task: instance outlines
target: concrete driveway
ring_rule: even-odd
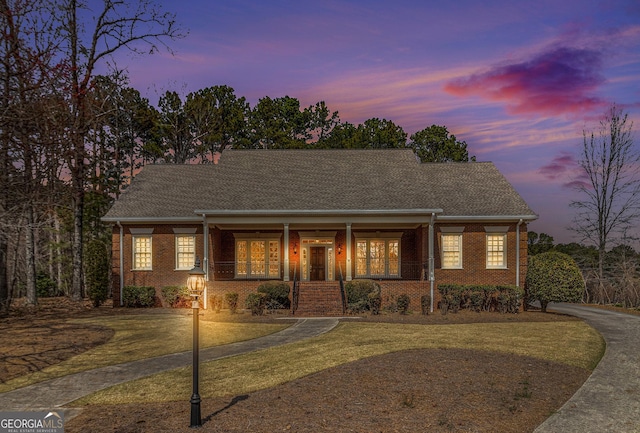
[[[593,432],[640,433],[640,317],[601,309],[572,304],[549,304],[547,309],[581,318],[598,331],[606,341],[606,350],[602,359],[587,381],[562,408],[537,428],[533,433],[589,433]]]

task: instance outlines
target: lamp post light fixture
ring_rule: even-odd
[[[192,298],[193,322],[193,393],[190,400],[191,406],[191,421],[190,428],[202,427],[201,410],[201,399],[199,395],[199,304],[205,285],[205,273],[201,268],[199,257],[196,257],[194,268],[189,271],[189,276],[187,280],[187,287]]]

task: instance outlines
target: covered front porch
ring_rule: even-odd
[[[203,212],[203,224],[205,228],[205,255],[203,262],[209,289],[217,291],[222,287],[237,286],[258,286],[261,281],[278,280],[290,283],[292,290],[309,287],[322,288],[315,290],[328,292],[340,287],[339,282],[347,282],[356,279],[372,279],[382,282],[420,281],[423,290],[431,275],[429,264],[433,262],[433,212],[415,212],[407,213],[387,211],[339,215],[332,212],[297,215],[279,213],[271,215],[211,215]],[[313,302],[314,297],[303,297],[303,302]]]

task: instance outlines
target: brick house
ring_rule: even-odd
[[[437,285],[442,283],[522,285],[527,267],[527,223],[538,218],[492,163],[420,163],[411,150],[226,150],[215,165],[146,165],[102,220],[113,224],[114,305],[120,305],[122,287],[129,285],[152,285],[159,292],[164,285],[184,285],[196,255],[202,259],[207,281],[207,296],[236,292],[240,294],[240,303],[265,280],[286,281],[299,292],[298,314],[338,314],[342,309],[339,293],[340,280],[373,279],[381,283],[383,302],[391,302],[400,294],[409,294],[413,311],[420,309],[420,295],[431,294],[436,303],[438,299]]]

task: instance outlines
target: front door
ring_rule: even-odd
[[[310,281],[325,281],[325,247],[310,247]]]

